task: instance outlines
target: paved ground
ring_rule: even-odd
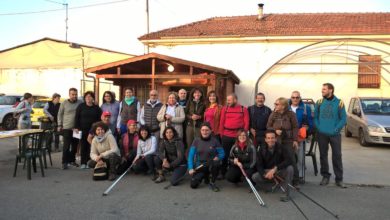
[[[16,141],[12,139],[1,139],[0,144],[0,219],[135,219],[287,219],[304,219],[291,202],[283,203],[278,201],[280,193],[260,193],[268,207],[263,208],[258,205],[253,194],[249,193],[249,189],[244,182],[239,188],[224,181],[218,183],[221,187],[221,192],[215,193],[204,186],[196,190],[190,190],[187,179],[182,185],[165,190],[162,188],[168,183],[156,184],[150,181],[149,177],[131,174],[125,177],[107,197],[102,197],[102,193],[111,183],[107,181],[95,182],[91,180],[91,170],[72,169],[64,171],[60,170],[60,153],[53,154],[54,160],[54,166],[46,170],[46,177],[42,178],[39,173],[33,173],[31,182],[26,179],[26,171],[21,169],[20,164],[16,178],[12,178]],[[390,195],[390,176],[386,170],[390,164],[390,147],[376,146],[365,148],[360,147],[356,139],[345,139],[343,151],[345,174],[345,182],[349,183],[349,188],[343,189],[335,187],[333,183],[326,187],[319,187],[320,176],[314,177],[311,160],[307,157],[307,177],[308,183],[302,187],[302,191],[316,200],[326,207],[339,215],[341,219],[388,219],[390,215],[389,205]],[[310,219],[332,219],[332,216],[322,210],[298,193],[294,193],[293,198]]]

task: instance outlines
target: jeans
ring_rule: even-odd
[[[176,186],[184,176],[186,173],[187,169],[187,165],[184,163],[174,168],[169,168],[167,169],[162,167],[162,165],[163,161],[161,160],[159,156],[155,156],[154,161],[155,166],[158,171],[161,170],[165,169],[169,171],[173,171],[170,181],[171,183],[171,185]]]

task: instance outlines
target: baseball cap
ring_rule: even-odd
[[[102,114],[103,117],[110,116],[111,116],[111,113],[107,111],[104,111]]]

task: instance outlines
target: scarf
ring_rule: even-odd
[[[100,144],[105,138],[104,134],[103,136],[96,136],[96,139]]]
[[[239,142],[238,145],[239,148],[243,151],[247,145],[247,143],[245,142]]]
[[[125,101],[127,105],[131,105],[134,101],[135,97],[133,96],[129,98],[126,98],[125,96]]]

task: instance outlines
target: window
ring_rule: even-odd
[[[358,88],[380,88],[381,76],[381,56],[379,55],[361,55],[359,56],[358,77]]]

